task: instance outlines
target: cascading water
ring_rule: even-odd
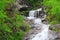
[[[36,18],[34,21],[34,24],[38,26],[38,25],[42,25],[41,28],[41,32],[40,32],[37,34],[36,34],[34,38],[31,39],[34,40],[49,40],[48,35],[49,25],[44,24],[42,23],[40,18]],[[38,11],[39,11],[39,10],[38,9]]]
[[[48,36],[50,35],[48,35],[49,33],[49,25],[48,24],[44,24],[40,21],[43,20],[40,18],[34,17],[36,11],[39,11],[36,13],[40,13],[38,12],[42,10],[41,8],[39,9],[30,11],[29,13],[29,17],[27,17],[30,21],[32,18],[33,24],[29,25],[32,27],[33,27],[35,28],[31,30],[34,32],[30,33],[31,34],[27,37],[29,37],[28,40],[50,40]],[[43,19],[45,19],[46,18],[46,14],[45,17]],[[38,14],[37,16],[39,16]],[[34,26],[31,26],[32,25]]]
[[[48,25],[42,24],[43,25],[40,33],[39,33],[31,40],[49,40],[48,36],[48,32],[49,28]]]
[[[35,11],[33,10],[29,12],[29,17],[34,17],[34,15]]]
[[[35,10],[33,10],[29,12],[29,17],[26,18],[30,19],[34,19],[34,16]]]
[[[50,40],[48,38],[48,34],[49,26],[45,24],[42,23],[40,18],[35,18],[34,21],[35,26],[37,27],[39,24],[39,26],[42,25],[41,28],[41,32],[37,33],[34,38],[30,39],[31,40]],[[38,14],[40,10],[41,12],[41,8],[37,10],[34,10],[29,12],[29,16],[28,19],[33,19],[34,17],[34,15],[35,11],[38,11]],[[37,16],[38,16],[38,15],[37,14]]]

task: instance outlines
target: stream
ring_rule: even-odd
[[[27,37],[28,39],[25,39],[25,40],[55,40],[56,36],[55,34],[52,34],[53,33],[49,34],[49,27],[51,25],[42,22],[42,19],[45,20],[46,17],[46,15],[43,16],[43,18],[40,17],[39,15],[42,13],[39,13],[39,11],[43,10],[41,8],[36,10],[32,10],[29,12],[29,17],[26,18],[28,19],[30,26],[30,27],[31,28],[29,32],[28,37]],[[49,35],[52,35],[51,37],[49,37]],[[37,14],[38,14],[38,15]],[[37,16],[36,15],[37,15]],[[37,17],[38,16],[38,17]],[[50,38],[50,39],[49,39]]]

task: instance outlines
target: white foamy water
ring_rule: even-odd
[[[36,35],[32,40],[49,40],[48,35],[49,26],[44,24],[42,24],[42,28],[41,32]]]
[[[41,24],[41,20],[42,19],[38,18],[34,20],[34,24],[37,24],[35,25],[40,24]]]
[[[43,25],[39,27],[41,27],[41,32],[39,32],[39,33],[35,35],[35,37],[30,40],[49,40],[48,35],[49,25],[44,24],[42,23],[40,18],[36,18],[35,19],[34,14],[36,11],[41,11],[43,9],[39,8],[41,9],[30,11],[29,13],[29,17],[26,18],[30,19],[34,19],[34,24],[37,25],[36,27],[39,25]],[[40,12],[38,12],[38,13],[39,13]]]
[[[33,10],[29,12],[29,17],[34,17],[35,10]]]
[[[29,20],[34,19],[34,17],[27,17]]]
[[[29,17],[26,17],[29,19],[31,19],[29,20],[36,18],[34,16],[35,10],[33,10],[29,12]]]
[[[42,11],[42,8],[38,9],[35,11]]]

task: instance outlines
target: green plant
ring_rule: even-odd
[[[60,0],[43,0],[43,5],[47,7],[46,11],[48,15],[47,16],[48,21],[51,23],[55,24],[60,22],[60,7],[59,3],[60,5]]]
[[[23,16],[20,15],[18,11],[12,10],[12,7],[15,1],[16,0],[0,0],[0,40],[22,40],[23,36],[24,36],[24,32],[27,32],[29,30],[29,26],[28,25],[24,20]],[[21,27],[25,26],[25,30],[27,31],[24,31],[19,27],[23,26]],[[11,11],[10,12],[10,10],[11,10]]]

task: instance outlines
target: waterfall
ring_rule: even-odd
[[[33,10],[29,12],[29,17],[34,17],[35,10]]]
[[[33,11],[29,11],[29,17],[26,18],[30,19],[34,19],[35,10],[31,10]]]
[[[43,10],[40,8],[41,9],[34,10],[29,12],[29,17],[26,17],[31,20],[32,18],[33,20],[35,25],[33,25],[37,27],[37,26],[41,27],[41,32],[40,32],[36,34],[35,33],[35,37],[33,37],[29,40],[49,40],[48,35],[49,26],[47,24],[43,24],[41,21],[41,18],[35,18],[34,15],[36,11],[38,11],[37,15],[38,14],[37,16],[39,16],[39,11]],[[40,26],[41,25],[43,26]],[[33,35],[32,34],[32,36],[33,36]]]

